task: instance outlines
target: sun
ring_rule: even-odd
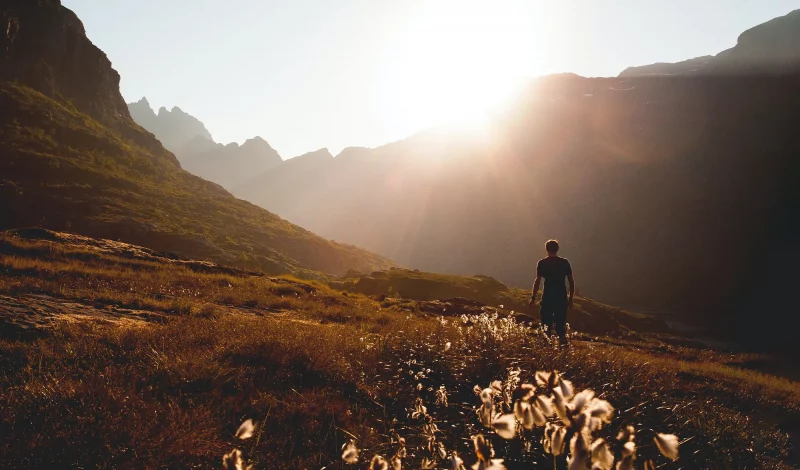
[[[468,0],[438,0],[423,3],[399,26],[384,48],[376,100],[382,108],[385,122],[398,133],[408,133],[429,126],[447,124],[476,130],[483,127],[489,114],[506,100],[525,78],[536,73],[530,51],[542,29],[535,24],[537,17],[525,0],[472,1]]]

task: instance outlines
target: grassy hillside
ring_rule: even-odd
[[[613,419],[597,433],[609,441],[613,454],[621,455],[616,432],[630,423],[637,427],[637,469],[650,459],[661,469],[796,468],[800,398],[797,383],[744,368],[758,357],[600,338],[589,341],[574,337],[568,350],[555,349],[536,332],[493,313],[469,316],[467,322],[387,307],[361,295],[337,291],[315,282],[273,277],[172,257],[137,246],[42,231],[4,234],[0,239],[0,366],[4,372],[0,377],[0,459],[4,468],[217,468],[224,454],[236,446],[259,469],[366,468],[373,454],[393,455],[402,436],[408,449],[402,468],[418,468],[427,457],[440,468],[450,465],[426,449],[431,437],[444,447],[448,460],[456,450],[468,466],[476,461],[467,438],[478,432],[485,434],[509,469],[530,468],[533,461],[552,469],[553,457],[542,450],[540,427],[507,441],[481,425],[473,410],[481,404],[472,387],[485,387],[493,380],[508,380],[510,369],[521,367],[520,380],[533,381],[534,370],[562,370],[578,390],[591,388],[616,408]],[[681,440],[680,457],[674,463],[661,456],[653,442],[654,431],[676,434]],[[352,439],[362,452],[357,466],[345,466],[341,460],[342,446]],[[255,437],[238,441],[233,434],[246,418],[256,421]],[[422,418],[412,414],[418,397],[426,407]],[[448,405],[435,397],[444,386]]]
[[[264,270],[272,274],[293,273],[306,277],[345,273],[349,269],[388,267],[387,260],[350,246],[329,242],[264,210],[234,198],[222,188],[187,173],[154,136],[134,123],[119,90],[120,77],[104,53],[91,43],[79,18],[57,0],[3,0],[0,4],[0,24],[5,32],[0,39],[0,126],[0,228],[39,226],[137,243],[161,251],[170,251],[191,257]]]
[[[275,274],[290,273],[315,277],[318,272],[340,274],[351,268],[388,267],[388,261],[355,248],[327,241],[264,210],[235,198],[219,187],[181,170],[173,158],[150,135],[131,123],[128,135],[109,128],[65,102],[54,100],[30,88],[6,82],[0,84],[0,197],[2,204],[0,226],[7,228],[34,225],[123,240],[148,246],[154,249],[256,269]]]
[[[413,310],[423,309],[448,315],[454,304],[465,304],[458,299],[464,299],[477,303],[472,307],[490,306],[512,313],[522,321],[539,321],[538,309],[529,308],[530,291],[516,288],[511,288],[491,277],[479,275],[469,277],[426,272],[397,268],[386,271],[374,272],[368,275],[349,273],[342,281],[334,281],[329,284],[336,288],[382,298],[385,305],[397,304]],[[585,333],[596,334],[622,333],[631,334],[651,333],[670,335],[670,330],[665,323],[657,318],[606,305],[578,295],[569,314],[568,321],[573,328]],[[427,303],[418,301],[438,301],[440,305]],[[408,303],[409,299],[417,302]]]

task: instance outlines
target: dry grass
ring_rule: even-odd
[[[366,462],[374,453],[391,454],[393,435],[407,438],[410,451],[403,468],[414,468],[425,455],[421,424],[410,417],[416,398],[422,398],[440,428],[437,439],[472,463],[466,438],[480,429],[472,387],[505,377],[510,368],[521,367],[525,381],[534,370],[560,369],[580,388],[591,388],[618,409],[615,419],[605,431],[609,437],[625,424],[635,424],[643,435],[669,431],[684,440],[678,462],[664,461],[652,443],[639,446],[642,460],[651,458],[662,468],[792,468],[799,463],[792,434],[798,431],[800,400],[797,383],[729,365],[736,357],[686,348],[577,341],[566,351],[555,349],[539,335],[499,318],[463,323],[459,318],[442,321],[390,307],[356,294],[338,292],[316,283],[231,272],[199,271],[185,265],[133,258],[77,246],[5,238],[0,241],[0,294],[38,293],[102,304],[133,305],[167,314],[167,322],[122,327],[105,323],[64,324],[35,340],[0,339],[0,453],[4,468],[201,468],[218,466],[222,455],[238,444],[249,462],[263,469],[342,468],[341,445],[355,437]],[[548,462],[537,441],[526,452],[487,433],[509,468],[530,468],[531,462]],[[236,443],[233,434],[245,418],[257,421],[256,436]],[[436,390],[444,384],[451,402],[447,408],[435,404]]]

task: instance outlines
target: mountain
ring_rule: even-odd
[[[669,75],[690,73],[709,74],[751,73],[766,74],[796,73],[800,68],[800,10],[795,10],[784,16],[776,18],[743,32],[739,37],[735,46],[716,55],[700,57],[672,64],[662,63],[626,68],[619,77],[629,77],[659,74]]]
[[[130,114],[135,122],[149,131],[168,149],[176,155],[184,169],[196,175],[230,189],[242,185],[255,174],[260,174],[278,165],[283,161],[279,154],[262,138],[258,136],[248,140],[241,146],[237,143],[222,144],[215,142],[209,132],[201,121],[176,107],[169,111],[162,107],[156,115],[145,97],[139,101],[128,105]]]
[[[193,116],[176,107],[170,111],[163,107],[159,108],[158,115],[154,112],[146,98],[142,98],[140,101],[128,104],[130,115],[134,121],[155,135],[165,148],[177,155],[181,155],[188,144],[198,137],[207,141],[213,143],[213,138],[202,122]]]
[[[256,137],[248,140],[240,146],[235,143],[226,145],[218,144],[212,149],[207,149],[184,158],[182,162],[184,169],[192,173],[221,185],[226,188],[233,188],[252,178],[252,174],[260,174],[279,165],[284,162],[279,154],[261,137]]]
[[[278,273],[293,273],[308,277],[343,273],[350,269],[372,269],[392,265],[387,260],[356,248],[327,241],[262,209],[237,199],[219,186],[183,171],[177,159],[151,134],[133,122],[119,90],[119,76],[104,53],[90,42],[78,17],[56,0],[1,0],[0,26],[6,33],[0,39],[0,113],[0,229],[34,225],[134,243],[158,250]],[[246,148],[266,151],[265,143],[254,141]]]
[[[788,339],[788,331],[775,331],[774,322],[786,321],[794,310],[789,299],[778,294],[800,281],[792,266],[800,260],[798,233],[800,135],[795,124],[800,103],[800,79],[794,74],[728,73],[612,78],[585,78],[568,74],[535,79],[517,99],[515,108],[496,118],[485,136],[436,129],[388,145],[335,158],[329,165],[294,175],[268,176],[270,172],[234,193],[333,239],[352,243],[422,270],[462,274],[485,273],[513,286],[530,287],[545,239],[560,238],[564,255],[572,261],[581,293],[617,305],[675,312],[746,341]],[[290,197],[272,181],[292,180]],[[767,322],[754,320],[754,312],[771,312]]]

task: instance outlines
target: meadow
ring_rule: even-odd
[[[565,454],[586,454],[572,424],[582,414],[578,399],[612,408],[592,430],[590,442],[622,462],[635,444],[633,468],[704,469],[796,468],[800,463],[796,447],[800,418],[800,389],[795,382],[746,368],[759,356],[625,338],[605,338],[573,331],[569,348],[558,348],[531,325],[499,308],[485,307],[481,313],[434,315],[357,293],[338,290],[319,282],[269,276],[181,258],[126,244],[42,231],[7,233],[0,237],[0,298],[21,303],[39,301],[84,306],[83,314],[59,321],[36,308],[25,313],[31,321],[15,325],[4,312],[0,332],[0,454],[5,468],[219,468],[234,448],[248,464],[260,469],[336,468],[382,468],[399,462],[403,468],[458,468],[458,463],[496,469],[500,458],[506,468],[566,468]],[[659,434],[676,435],[680,445],[676,461],[656,445]],[[550,400],[554,409],[542,420],[526,415],[545,408],[535,396]],[[569,416],[559,416],[559,393]],[[238,429],[252,419],[253,431]]]

